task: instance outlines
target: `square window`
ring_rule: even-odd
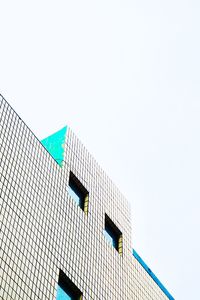
[[[81,292],[69,278],[65,275],[63,271],[60,270],[59,275],[59,279],[58,283],[56,300],[81,300],[82,298],[82,294]]]
[[[105,214],[105,224],[104,235],[110,244],[122,255],[122,234],[121,232],[108,216],[109,215]]]
[[[70,195],[81,209],[87,214],[88,213],[89,195],[88,191],[85,188],[82,184],[72,172],[70,170],[69,183],[69,187],[68,191]]]

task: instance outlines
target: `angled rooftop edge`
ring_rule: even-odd
[[[160,281],[156,276],[146,264],[143,260],[133,248],[132,253],[133,255],[140,264],[144,269],[151,277],[160,288],[167,297],[171,300],[175,300],[172,296]]]
[[[67,134],[67,126],[65,126],[65,127],[51,135],[41,141],[42,144],[55,160],[61,167],[64,159],[64,146]],[[132,253],[135,258],[149,275],[159,287],[163,292],[170,300],[175,300],[172,296],[160,281],[143,260],[133,248]]]

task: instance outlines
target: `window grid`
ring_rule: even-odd
[[[35,136],[4,99],[0,95],[0,127],[1,131],[0,164],[0,195],[3,202],[0,209],[2,218],[1,229],[2,230],[0,264],[5,269],[0,278],[1,293],[0,298],[5,299],[32,299],[55,300],[60,268],[67,275],[83,294],[83,300],[131,299],[148,299],[161,300],[168,299],[151,278],[132,255],[131,244],[131,228],[128,202],[69,128],[65,144],[65,155],[62,169],[53,159]],[[84,212],[74,202],[66,191],[70,171],[72,171],[90,194],[85,200]],[[102,233],[105,227],[105,214],[108,214],[111,219],[123,233],[123,256],[119,255],[121,247],[119,238],[119,253],[107,243]]]

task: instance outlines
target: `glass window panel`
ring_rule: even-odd
[[[115,243],[116,244],[114,239],[108,231],[104,230],[104,234],[109,243],[114,247],[115,247]]]
[[[79,195],[69,186],[68,193],[69,191],[70,196],[74,199],[78,206],[79,205],[80,207],[81,203],[81,200]]]
[[[121,232],[113,222],[108,216],[109,215],[105,214],[105,228],[103,232],[106,238],[111,245],[121,254],[122,254],[122,234]]]
[[[72,300],[72,299],[58,284],[57,295],[56,300]]]

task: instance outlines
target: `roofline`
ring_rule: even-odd
[[[174,296],[173,298],[172,296],[160,281],[156,276],[146,264],[143,260],[134,249],[132,249],[132,253],[133,255],[140,264],[144,269],[150,276],[163,292],[168,298],[168,299],[173,300],[175,300]]]

